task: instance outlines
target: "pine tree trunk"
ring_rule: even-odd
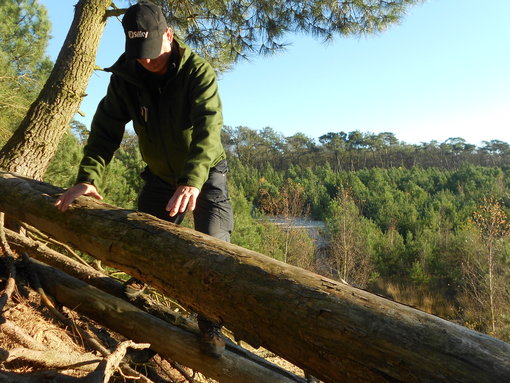
[[[100,259],[105,263],[141,279],[190,308],[224,324],[241,338],[265,347],[328,383],[349,382],[507,382],[510,375],[510,345],[506,343],[412,308],[283,263],[257,253],[155,218],[150,215],[119,209],[83,196],[63,214],[53,206],[60,189],[44,183],[17,177],[0,172],[0,209]]]
[[[71,26],[53,69],[46,83],[18,128],[0,152],[0,168],[5,170],[36,179],[41,179],[57,149],[60,140],[67,130],[72,119],[78,110],[89,80],[95,66],[96,54],[100,39],[106,23],[105,13],[112,0],[80,0],[75,7],[75,15]]]

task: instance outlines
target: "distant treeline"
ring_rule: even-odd
[[[245,127],[225,127],[223,135],[225,146],[231,155],[247,165],[262,168],[268,161],[277,169],[286,169],[293,165],[308,166],[329,163],[334,171],[347,170],[352,171],[376,167],[383,168],[400,167],[411,168],[417,166],[424,168],[435,167],[449,170],[458,168],[467,162],[478,166],[499,166],[510,163],[510,144],[499,140],[484,141],[482,146],[476,146],[459,137],[451,138],[443,142],[434,141],[418,144],[408,144],[398,140],[394,133],[386,132],[376,134],[357,131],[347,132],[331,132],[319,137],[318,141],[301,133],[286,137],[270,128],[255,130]]]

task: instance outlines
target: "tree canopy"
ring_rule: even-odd
[[[222,1],[212,0],[196,1],[180,0],[173,2],[166,0],[155,0],[163,9],[171,26],[204,56],[221,71],[227,69],[241,57],[247,57],[253,54],[268,54],[284,49],[286,45],[285,38],[291,33],[301,33],[310,34],[325,41],[331,40],[336,36],[359,36],[382,31],[390,25],[399,21],[410,6],[422,2],[422,0],[308,0],[238,0]]]

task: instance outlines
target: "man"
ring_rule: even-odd
[[[226,185],[227,166],[220,136],[223,123],[221,107],[214,70],[207,62],[191,51],[189,47],[174,37],[159,7],[147,1],[141,1],[128,9],[122,21],[126,39],[125,52],[109,70],[112,74],[107,94],[99,104],[91,125],[91,131],[80,166],[76,184],[65,192],[54,204],[63,212],[79,196],[84,195],[102,199],[97,187],[102,177],[104,168],[111,160],[114,152],[120,145],[126,124],[131,120],[139,139],[140,151],[147,166],[141,176],[145,183],[138,200],[139,210],[174,223],[180,223],[188,210],[194,213],[195,229],[228,242],[233,226],[232,210]],[[225,346],[220,326],[199,315],[200,343],[203,351],[215,357],[221,356]]]

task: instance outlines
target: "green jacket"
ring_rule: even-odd
[[[170,184],[195,186],[200,189],[208,177],[209,169],[226,157],[221,142],[221,131],[223,124],[221,102],[219,97],[215,73],[209,63],[191,51],[190,47],[176,40],[174,51],[177,43],[179,55],[174,55],[173,65],[169,70],[166,83],[157,84],[158,90],[143,78],[149,74],[134,60],[126,60],[123,54],[114,65],[106,70],[112,73],[107,93],[99,104],[91,125],[91,131],[80,166],[77,183],[84,182],[100,185],[104,169],[121,143],[126,124],[131,120],[138,138],[142,157],[152,172]]]

